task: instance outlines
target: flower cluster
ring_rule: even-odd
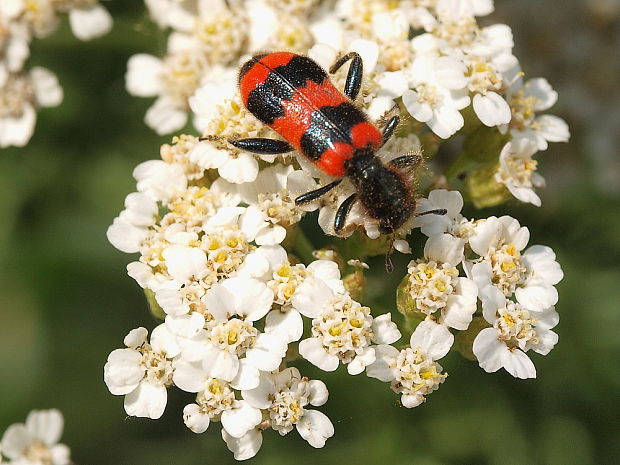
[[[344,364],[349,375],[362,374],[387,382],[408,409],[419,405],[448,378],[439,362],[453,347],[491,373],[502,367],[516,378],[532,378],[536,373],[528,351],[546,355],[557,341],[556,286],[563,274],[550,247],[528,246],[529,231],[509,216],[472,220],[463,216],[462,186],[475,206],[499,205],[510,197],[537,204],[532,186],[543,184],[532,156],[550,141],[566,140],[569,134],[562,119],[535,113],[550,107],[557,97],[544,79],[523,82],[508,26],[479,27],[475,18],[492,12],[491,0],[370,1],[256,0],[248,1],[146,0],[151,16],[163,28],[170,28],[167,55],[162,59],[144,54],[131,57],[126,82],[131,94],[158,97],[145,119],[160,134],[183,128],[191,112],[200,137],[184,134],[161,147],[160,159],[143,162],[135,168],[136,191],[126,196],[125,207],[107,231],[109,241],[121,251],[140,255],[126,270],[144,290],[153,314],[163,321],[149,335],[145,328],[134,329],[108,358],[103,374],[111,394],[124,396],[125,412],[136,417],[161,418],[166,406],[168,389],[177,388],[196,396],[182,411],[188,429],[203,434],[213,422],[221,423],[221,436],[238,461],[253,457],[261,447],[264,431],[271,428],[284,436],[294,428],[312,447],[322,447],[335,430],[327,416],[315,409],[327,401],[327,387],[322,381],[307,379],[294,364],[300,357],[324,371],[337,371]],[[296,197],[335,181],[301,156],[257,155],[242,150],[228,140],[273,136],[273,132],[245,109],[236,86],[237,67],[255,51],[279,49],[302,52],[327,69],[342,54],[355,50],[363,59],[365,81],[355,103],[380,127],[395,113],[404,121],[376,155],[386,164],[406,153],[435,157],[441,142],[459,132],[465,142],[453,165],[442,175],[427,171],[419,186],[429,195],[416,199],[416,211],[390,237],[382,236],[379,221],[368,214],[361,202],[354,203],[338,236],[345,238],[316,251],[301,224],[306,215],[318,209],[318,224],[327,235],[336,235],[334,221],[338,207],[357,190],[348,178],[315,201],[298,206]],[[407,235],[416,227],[428,237],[420,257],[411,257],[393,304],[385,301],[383,307],[400,311],[380,314],[364,304],[368,256],[398,252],[414,254]],[[341,89],[347,74],[344,68],[333,74],[333,83]],[[416,188],[415,167],[402,178]]]
[[[101,6],[97,0],[3,0],[0,4],[0,147],[15,146],[23,146],[27,144],[32,135],[36,121],[36,110],[41,107],[53,107],[59,105],[63,98],[63,92],[54,73],[43,67],[25,68],[26,62],[30,54],[30,44],[33,38],[41,39],[50,36],[58,27],[61,15],[67,14],[73,34],[80,40],[90,40],[108,32],[112,26],[112,18],[105,8]]]
[[[64,421],[61,412],[55,409],[32,411],[28,414],[25,423],[19,423],[9,426],[4,433],[0,442],[0,463],[20,465],[71,465],[70,450],[66,445],[58,443],[63,431]],[[5,463],[2,456],[9,460]]]

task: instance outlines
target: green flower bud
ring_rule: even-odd
[[[461,331],[458,332],[455,339],[455,347],[464,358],[475,361],[476,359],[472,349],[474,340],[481,330],[491,326],[483,317],[474,317],[467,330]]]
[[[485,163],[498,160],[499,155],[503,147],[511,138],[506,134],[501,134],[496,127],[491,128],[484,126],[480,126],[467,136],[463,145],[463,153],[469,159],[481,163]]]
[[[490,163],[479,168],[470,173],[466,180],[465,185],[467,189],[469,196],[476,208],[482,208],[495,206],[504,203],[512,198],[511,194],[503,184],[499,183],[495,180],[495,174],[499,167],[499,163]]]
[[[354,272],[344,276],[343,281],[345,288],[350,294],[353,299],[357,301],[361,301],[365,293],[366,285],[366,278],[363,272],[359,269]]]
[[[163,310],[160,305],[156,302],[155,294],[152,290],[148,289],[144,289],[144,293],[149,307],[150,312],[156,319],[160,320],[164,320],[166,316],[165,312]]]

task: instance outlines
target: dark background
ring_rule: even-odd
[[[481,23],[509,23],[515,35],[515,53],[529,77],[545,76],[560,94],[560,101],[550,112],[568,120],[573,135],[569,144],[551,144],[549,150],[539,154],[540,171],[547,179],[542,208],[515,204],[481,211],[466,211],[467,216],[513,215],[531,229],[531,244],[547,244],[555,250],[566,275],[559,288],[560,343],[547,357],[532,355],[539,374],[537,380],[516,380],[503,371],[490,375],[454,353],[441,362],[451,375],[423,406],[410,410],[397,406],[398,397],[383,383],[361,376],[320,373],[306,366],[303,373],[320,376],[330,387],[330,401],[322,409],[333,420],[337,432],[323,450],[314,450],[294,432],[283,438],[273,431],[265,432],[262,450],[250,463],[263,464],[359,463],[368,464],[613,464],[620,455],[620,366],[620,235],[620,139],[620,59],[620,4],[614,0],[575,0],[559,2],[532,0],[498,0],[495,13]],[[116,250],[107,242],[104,231],[122,208],[125,195],[136,188],[130,172],[140,162],[157,157],[161,139],[143,124],[143,116],[152,100],[130,97],[123,88],[127,58],[140,51],[161,55],[166,41],[145,16],[142,1],[105,2],[115,19],[113,32],[88,44],[73,38],[66,24],[51,38],[34,42],[30,65],[45,65],[57,74],[66,94],[60,107],[40,111],[34,137],[26,148],[0,149],[0,432],[13,422],[23,422],[29,409],[57,407],[64,413],[66,425],[63,437],[77,465],[145,465],[233,463],[215,423],[202,435],[195,435],[182,424],[181,410],[193,397],[172,389],[165,415],[160,421],[125,417],[121,398],[110,395],[101,376],[106,357],[132,328],[157,324],[148,314],[140,289],[124,270],[131,257]],[[382,280],[382,267],[376,266],[375,288]],[[386,284],[385,295],[392,295],[393,288]]]

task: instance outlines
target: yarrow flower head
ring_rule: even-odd
[[[529,230],[512,217],[469,218],[465,198],[476,206],[496,206],[512,198],[540,206],[539,189],[545,182],[537,170],[538,153],[550,142],[569,139],[560,119],[534,114],[551,108],[557,97],[543,79],[523,82],[510,28],[503,24],[478,25],[478,18],[494,10],[491,0],[335,1],[331,7],[317,0],[281,1],[145,0],[152,17],[169,38],[164,56],[136,55],[129,60],[126,85],[133,95],[157,98],[145,117],[147,124],[160,134],[176,131],[191,121],[199,134],[178,136],[160,149],[160,159],[143,162],[135,168],[136,189],[125,198],[125,207],[108,229],[108,240],[121,251],[138,254],[126,270],[145,292],[152,314],[161,320],[148,341],[146,328],[134,329],[125,340],[126,348],[112,351],[103,371],[110,393],[124,396],[128,415],[158,418],[164,414],[168,389],[179,389],[195,396],[181,412],[186,427],[200,435],[221,422],[221,437],[238,461],[256,456],[270,428],[283,437],[294,429],[313,447],[323,447],[336,430],[327,416],[316,409],[328,401],[326,383],[303,376],[296,365],[303,358],[322,371],[366,374],[389,384],[406,408],[419,406],[448,376],[439,362],[453,347],[491,373],[502,367],[519,379],[536,375],[530,351],[546,356],[557,341],[556,285],[564,276],[551,247],[529,245]],[[388,269],[393,249],[408,255],[396,290],[376,282],[384,267],[375,267],[371,256],[385,255]],[[443,154],[443,141],[458,134],[461,141],[445,150],[463,149],[444,173],[431,160]],[[417,227],[427,239],[423,244],[407,237]]]

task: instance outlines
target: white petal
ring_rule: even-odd
[[[509,350],[504,344],[498,340],[499,334],[495,328],[485,328],[475,338],[472,349],[474,354],[479,362],[480,367],[489,373],[497,371],[503,366],[502,353]]]
[[[379,344],[391,344],[399,340],[402,336],[396,324],[392,322],[390,312],[385,314],[381,315],[374,318],[372,323],[373,341]]]
[[[198,248],[178,245],[172,245],[165,248],[161,255],[166,261],[166,266],[170,275],[176,280],[180,282],[187,282],[193,277],[202,277],[206,273],[207,267],[207,258],[203,250]]]
[[[481,256],[485,256],[488,254],[490,246],[496,243],[501,234],[502,226],[496,217],[490,217],[483,221],[476,226],[474,233],[469,239],[470,246],[474,252]]]
[[[384,382],[390,382],[395,378],[393,370],[390,366],[398,355],[399,351],[391,345],[379,345],[375,347],[375,362],[365,368],[367,376],[378,379]]]
[[[33,133],[36,122],[36,112],[31,104],[25,104],[22,109],[23,112],[21,117],[15,118],[6,118],[0,119],[0,148],[4,147],[13,146],[21,147],[27,144]]]
[[[556,255],[550,247],[538,245],[535,245],[528,248],[522,256],[522,262],[527,269],[532,275],[531,279],[540,280],[552,285],[555,285],[563,279],[563,272],[556,260]]]
[[[416,407],[422,403],[423,403],[425,399],[423,395],[417,394],[413,394],[407,395],[403,394],[401,397],[401,402],[404,407],[408,408],[412,408]]]
[[[427,103],[423,103],[418,100],[419,97],[417,93],[411,90],[408,90],[403,94],[402,99],[403,103],[410,114],[414,118],[418,121],[423,122],[428,122],[433,116],[433,111],[431,107]]]
[[[322,448],[325,444],[326,440],[335,434],[333,425],[327,416],[321,412],[316,410],[307,410],[304,414],[301,420],[297,423],[296,427],[300,435],[312,446],[316,448]]]
[[[557,102],[558,96],[557,92],[552,87],[548,81],[544,78],[532,78],[527,81],[524,87],[524,91],[528,96],[532,96],[536,98],[536,103],[534,109],[537,111],[543,111],[549,109]]]
[[[236,355],[231,354],[218,348],[211,346],[207,346],[204,357],[202,360],[203,367],[208,376],[212,378],[217,378],[226,381],[231,381],[236,378],[239,366],[239,361]]]
[[[208,378],[201,362],[189,362],[181,360],[177,363],[175,363],[174,368],[173,381],[175,385],[183,391],[196,393],[205,389],[206,383]]]
[[[255,237],[255,241],[257,245],[274,245],[282,243],[286,237],[287,231],[283,226],[275,224],[265,228],[259,230]]]
[[[152,330],[150,342],[152,349],[154,352],[165,355],[167,358],[171,359],[180,354],[180,348],[176,341],[176,335],[170,332],[168,324],[160,324]],[[204,322],[204,317],[200,314],[199,316]]]
[[[538,325],[537,326],[537,332],[539,341],[538,345],[532,346],[532,348],[535,352],[542,355],[546,355],[552,350],[559,340],[558,334],[553,331],[549,330],[539,330]]]
[[[478,289],[476,285],[472,280],[463,277],[459,277],[455,293],[451,294],[448,298],[440,319],[440,323],[449,327],[460,330],[464,330],[468,327],[477,308],[477,303]]]
[[[310,277],[305,280],[297,289],[291,300],[292,305],[303,315],[309,318],[316,318],[322,310],[327,306],[334,295],[332,290],[323,280]]]
[[[63,444],[57,444],[50,448],[51,461],[53,465],[71,465],[70,452],[70,448]]]
[[[525,287],[515,289],[515,295],[518,302],[526,309],[534,311],[540,311],[554,305],[558,302],[558,293],[555,287],[552,286],[545,283],[540,283],[538,284],[526,285]]]
[[[443,139],[446,139],[450,137],[463,127],[464,123],[464,119],[458,110],[447,105],[443,105],[433,111],[433,117],[427,121],[427,124],[436,135]]]
[[[114,247],[123,252],[128,253],[132,253],[139,252],[142,242],[148,234],[148,229],[141,227],[137,227],[120,217],[116,217],[106,231],[106,236],[108,240]]]
[[[53,107],[58,105],[62,102],[63,96],[63,90],[59,83],[55,74],[48,70],[42,67],[33,67],[30,73],[38,105],[44,107]]]
[[[124,406],[127,414],[131,416],[141,417],[145,417],[153,419],[157,419],[161,417],[165,409],[167,401],[167,391],[164,385],[152,383],[145,379],[140,383],[136,389],[125,396]]]
[[[24,424],[14,424],[9,426],[3,435],[1,443],[2,449],[2,454],[10,459],[18,459],[22,458],[27,448],[31,445],[32,439]]]
[[[262,372],[259,378],[259,383],[256,388],[242,391],[242,397],[253,407],[261,409],[266,409],[272,406],[271,396],[276,392],[276,386],[275,388],[273,377],[269,374]]]
[[[324,382],[319,380],[309,380],[310,394],[308,395],[308,399],[311,405],[315,406],[319,406],[323,405],[327,402],[329,393],[326,386]]]
[[[196,404],[187,404],[183,410],[183,419],[185,424],[192,432],[197,433],[202,433],[206,431],[210,423],[210,419],[209,415],[201,412],[200,407]]]
[[[420,347],[434,360],[440,359],[448,353],[454,341],[454,337],[446,327],[430,320],[421,322],[417,327],[411,336],[410,344],[413,349]]]
[[[147,339],[148,332],[145,327],[140,327],[131,330],[124,339],[124,343],[127,347],[132,348],[136,348],[142,345]]]
[[[117,349],[111,352],[104,367],[104,380],[110,391],[113,395],[126,395],[133,391],[138,385],[144,376],[145,372],[145,368],[141,364],[142,355],[138,351],[131,349]]]
[[[256,368],[245,358],[239,361],[239,368],[236,376],[230,383],[231,387],[240,390],[249,390],[254,389],[259,385],[260,375],[260,371]]]
[[[236,402],[233,408],[222,412],[221,419],[222,426],[227,432],[227,433],[236,438],[241,438],[249,431],[259,424],[262,420],[261,410],[253,407],[245,401],[241,400]]]
[[[146,54],[137,54],[130,57],[127,65],[128,67],[125,77],[125,83],[127,91],[132,95],[142,97],[149,97],[157,95],[162,91],[162,84],[160,78],[160,74],[163,68],[162,61],[154,56]]]
[[[424,255],[426,259],[435,261],[441,263],[446,263],[456,267],[463,259],[464,244],[462,240],[449,234],[438,234],[430,237],[425,244]]]
[[[258,174],[258,163],[254,157],[244,153],[239,153],[235,159],[230,159],[218,169],[220,176],[231,183],[237,184],[254,181]]]
[[[347,370],[349,374],[354,375],[360,374],[364,371],[365,367],[371,364],[375,361],[375,352],[373,347],[367,347],[364,351],[356,356],[347,366]]]
[[[246,357],[253,366],[262,371],[272,371],[277,369],[285,355],[288,345],[280,338],[273,334],[260,333],[256,338],[254,345],[246,353]]]
[[[48,446],[51,446],[59,441],[63,431],[64,423],[63,417],[60,411],[56,409],[52,409],[48,410],[32,411],[28,414],[25,424],[28,431],[32,437]]]
[[[503,367],[514,377],[522,379],[535,378],[536,376],[536,370],[533,363],[525,353],[517,349],[515,350],[505,350],[501,352],[501,358]]]
[[[240,438],[236,438],[227,433],[225,429],[222,429],[222,437],[226,443],[229,450],[233,452],[235,460],[246,460],[255,456],[258,452],[262,444],[262,435],[260,431],[256,429],[249,431],[247,434]]]
[[[476,114],[482,123],[490,127],[509,123],[511,119],[511,110],[509,105],[501,96],[494,92],[488,92],[486,95],[476,94],[473,99],[473,107]]]
[[[78,39],[86,41],[103,35],[110,31],[112,27],[112,18],[109,12],[98,3],[89,8],[74,8],[70,10],[69,15],[70,25],[73,33]]]
[[[320,339],[316,338],[309,338],[300,342],[298,348],[300,355],[316,366],[325,371],[334,371],[338,368],[339,362],[339,358],[335,355],[331,355],[327,353]]]
[[[227,289],[234,298],[234,312],[249,321],[257,321],[267,314],[273,303],[274,293],[264,283],[256,279],[240,278],[230,278],[222,282],[222,286]]]
[[[147,111],[145,118],[145,123],[159,135],[165,135],[180,130],[187,123],[187,115],[186,111],[180,108],[178,103],[167,97],[160,97],[155,102]]]
[[[468,84],[468,78],[466,77],[467,67],[463,62],[455,58],[447,56],[437,58],[435,62],[435,70],[437,77],[437,82],[442,86],[448,89],[462,89]]]
[[[275,334],[287,343],[298,341],[301,337],[303,333],[303,321],[300,313],[296,309],[291,309],[283,312],[277,309],[268,313],[265,320],[265,332]]]

